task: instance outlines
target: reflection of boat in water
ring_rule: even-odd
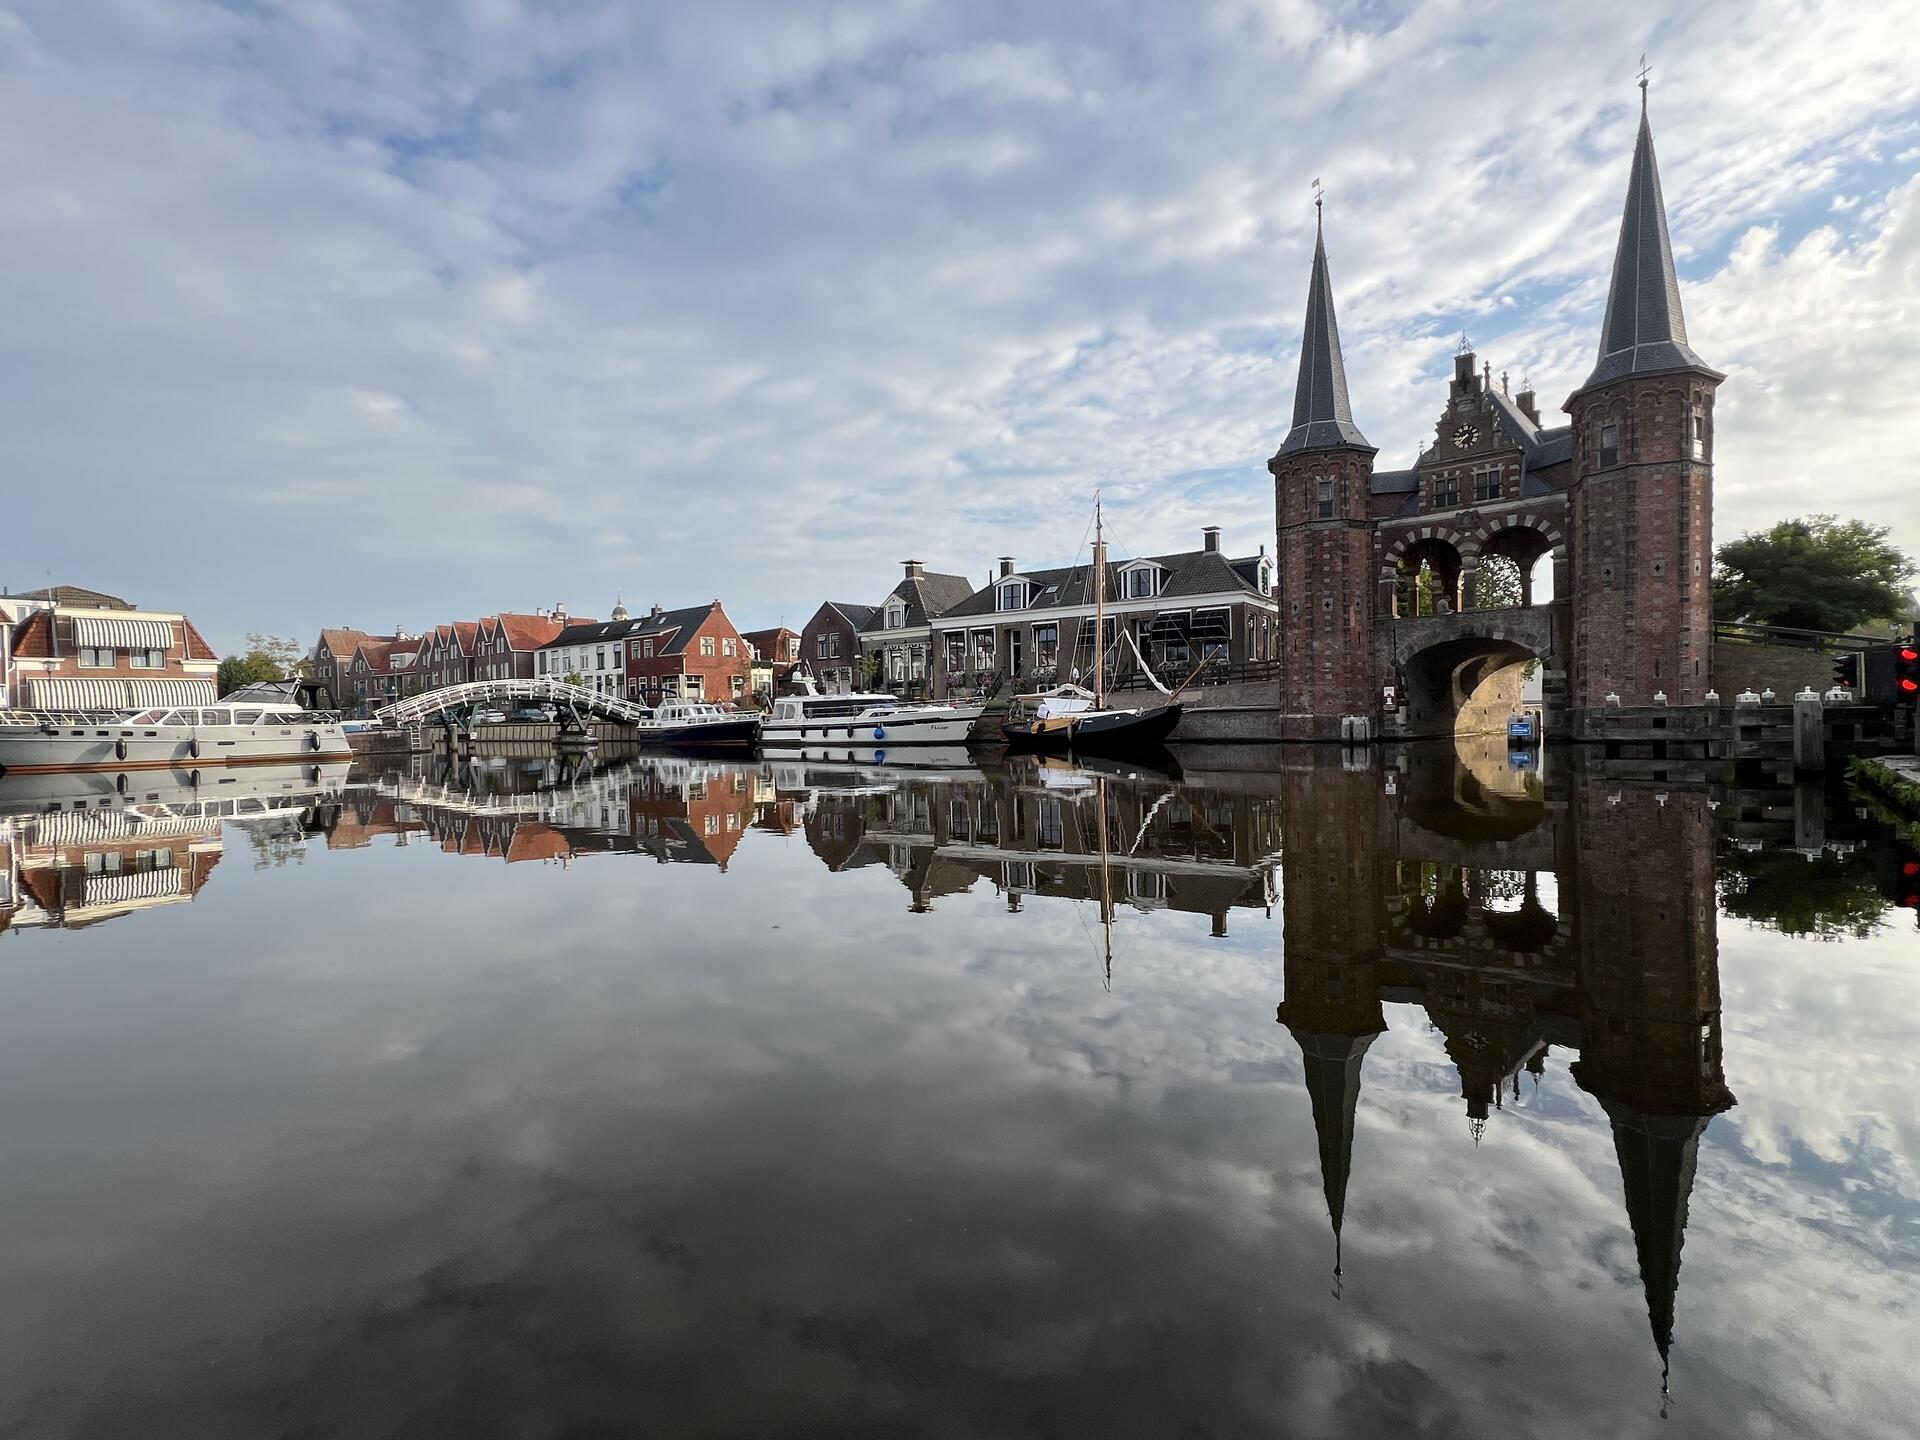
[[[1004,728],[1008,748],[1015,750],[1126,755],[1147,747],[1158,749],[1171,736],[1181,717],[1182,707],[1173,693],[1163,703],[1133,707],[1110,707],[1106,691],[1104,602],[1106,551],[1100,507],[1097,499],[1092,571],[1095,596],[1092,692],[1070,683],[1018,696]],[[1131,633],[1121,630],[1125,644],[1134,645]],[[1143,673],[1153,678],[1134,646]]]
[[[76,928],[136,911],[194,899],[223,854],[223,822],[262,823],[265,830],[285,834],[290,821],[301,835],[324,827],[329,805],[344,791],[350,766],[339,760],[328,765],[254,766],[196,782],[190,771],[140,772],[136,787],[122,793],[114,776],[93,772],[0,778],[0,928]]]
[[[1036,756],[1034,762],[1038,777],[1043,785],[1057,785],[1070,775],[1084,775],[1086,784],[1091,785],[1093,778],[1102,775],[1118,779],[1178,781],[1183,777],[1179,760],[1163,746],[1143,746],[1121,757],[1096,754],[1075,754],[1071,758],[1051,755]]]
[[[351,748],[336,714],[303,708],[298,702],[276,695],[255,699],[242,692],[215,706],[143,708],[111,713],[4,712],[0,717],[0,773],[11,776],[79,771],[129,774],[140,771],[351,758]]]
[[[782,759],[818,764],[837,764],[894,771],[943,771],[976,770],[978,764],[965,745],[916,745],[906,749],[869,745],[809,745],[780,751]]]

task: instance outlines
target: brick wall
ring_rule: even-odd
[[[1835,651],[1721,640],[1714,641],[1712,667],[1715,687],[1726,703],[1747,689],[1760,694],[1770,689],[1784,699],[1807,687],[1823,693],[1832,683],[1832,664]]]

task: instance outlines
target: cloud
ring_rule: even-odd
[[[1551,401],[1589,367],[1635,116],[1633,57],[1655,54],[1655,124],[1696,345],[1723,369],[1719,534],[1766,523],[1807,499],[1891,524],[1920,552],[1902,395],[1920,376],[1892,313],[1908,252],[1920,41],[1885,8],[1646,9],[1628,34],[1598,11],[1220,3],[1196,12],[918,3],[677,7],[529,3],[85,6],[0,0],[0,415],[17,502],[0,545],[0,575],[25,585],[47,574],[190,609],[218,639],[343,622],[431,621],[559,600],[597,614],[616,592],[669,604],[719,592],[742,623],[802,620],[826,593],[882,594],[902,553],[970,574],[1008,550],[1037,563],[1070,559],[1092,488],[1106,486],[1131,549],[1170,549],[1217,521],[1240,552],[1272,540],[1265,458],[1285,427],[1311,231],[1306,180],[1321,175],[1357,411],[1385,460],[1403,464],[1436,410],[1451,340],[1464,325],[1496,368],[1528,372]],[[234,558],[294,557],[267,587],[236,584]]]

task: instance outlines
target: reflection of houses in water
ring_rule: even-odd
[[[603,853],[646,853],[665,863],[708,863],[725,869],[754,813],[755,778],[752,772],[670,758],[577,773],[540,764],[515,769],[444,762],[433,778],[391,775],[348,796],[336,844],[363,844],[375,834],[393,834],[402,845],[416,832],[450,853],[496,858],[512,863],[536,860],[566,864],[581,856]]]
[[[1225,935],[1227,911],[1236,907],[1267,908],[1274,902],[1280,842],[1277,799],[1243,794],[1171,790],[1162,785],[1070,774],[1057,786],[969,770],[935,778],[901,777],[882,785],[849,784],[817,790],[807,822],[808,843],[832,870],[883,863],[908,887],[916,913],[985,879],[1017,911],[1029,896],[1127,904],[1142,910],[1166,909],[1209,916],[1215,935]],[[1101,854],[1103,795],[1106,850]]]
[[[79,928],[117,917],[195,899],[224,855],[222,822],[285,824],[297,835],[317,830],[348,769],[344,763],[320,767],[280,766],[251,767],[199,785],[185,772],[146,772],[124,794],[109,775],[81,774],[16,777],[0,782],[0,802],[17,809],[0,817],[0,929]]]
[[[1465,807],[1415,789],[1401,806],[1382,792],[1379,775],[1324,769],[1290,772],[1283,783],[1291,834],[1314,836],[1315,844],[1290,846],[1285,857],[1285,997],[1276,1014],[1302,1049],[1336,1251],[1336,1274],[1364,1054],[1387,1024],[1382,1002],[1419,1004],[1445,1039],[1475,1136],[1526,1071],[1538,1077],[1552,1045],[1576,1052],[1572,1076],[1600,1105],[1611,1124],[1653,1335],[1664,1366],[1672,1338],[1680,1256],[1699,1140],[1711,1118],[1734,1103],[1722,1075],[1712,829],[1705,795],[1620,793],[1579,786],[1568,805],[1550,810],[1521,795]]]

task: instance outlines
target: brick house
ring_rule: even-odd
[[[564,610],[557,608],[554,612],[530,614],[507,612],[487,617],[478,623],[473,660],[473,679],[535,679],[538,653],[566,628],[569,622]]]
[[[726,614],[718,599],[706,605],[668,611],[656,606],[638,621],[625,639],[627,697],[653,703],[666,696],[675,695],[721,703],[747,700],[751,665],[751,648]]]
[[[861,675],[861,633],[877,612],[877,607],[839,602],[824,602],[802,630],[801,656],[821,690],[841,693],[854,692],[865,689],[865,677]]]
[[[920,560],[903,561],[905,575],[862,628],[860,639],[864,675],[878,676],[878,685],[897,694],[929,694],[934,664],[930,621],[969,598],[976,588],[966,576],[926,572]]]
[[[424,637],[419,665],[424,691],[470,682],[474,677],[474,661],[480,621],[458,621],[437,626]]]
[[[751,687],[754,693],[779,694],[784,692],[801,657],[802,636],[797,632],[784,626],[743,633],[742,637],[752,649],[755,666],[755,680]]]
[[[8,703],[25,708],[104,710],[153,705],[205,705],[216,699],[218,657],[186,616],[180,613],[138,610],[115,598],[59,587],[60,600],[43,600],[37,595],[9,597],[6,609],[17,616],[6,628]],[[85,596],[111,604],[64,603]]]
[[[310,678],[324,691],[318,702],[325,707],[340,708],[347,704],[345,684],[347,672],[359,642],[369,638],[368,633],[349,627],[328,627],[322,629],[308,656]]]
[[[1156,673],[1183,678],[1204,661],[1261,662],[1277,658],[1277,605],[1272,596],[1273,563],[1263,547],[1253,556],[1231,558],[1221,549],[1218,527],[1205,527],[1200,549],[1108,562],[1104,588],[1108,661],[1118,675],[1138,668],[1130,646],[1113,651],[1123,628]],[[1092,673],[1096,599],[1091,565],[1020,572],[1010,557],[1002,557],[994,582],[929,621],[935,651],[936,695],[972,694],[1010,677],[1017,686],[1089,679]]]

